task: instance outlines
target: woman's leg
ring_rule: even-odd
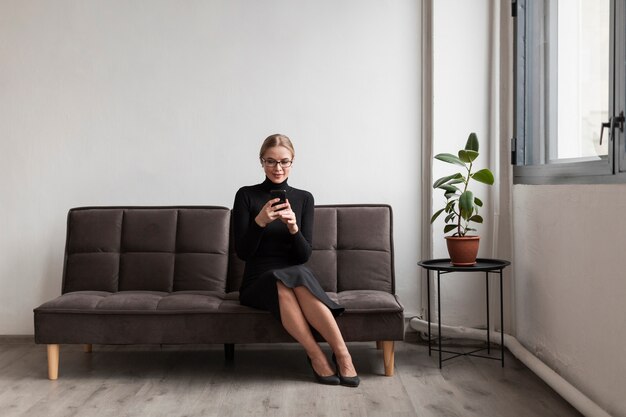
[[[357,375],[350,354],[334,317],[328,307],[316,297],[305,287],[301,286],[293,289],[295,295],[304,317],[320,334],[329,344],[335,354],[340,370],[340,374],[344,376],[349,377]]]
[[[321,376],[329,376],[335,374],[327,359],[314,337],[307,321],[302,311],[299,303],[292,289],[287,287],[282,282],[277,281],[278,298],[282,325],[291,336],[299,342],[304,348],[311,361],[314,370]]]

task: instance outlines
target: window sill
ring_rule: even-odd
[[[609,164],[605,161],[595,161],[591,162],[565,163],[556,164],[528,166],[513,166],[513,184],[519,184],[537,185],[558,184],[617,184],[626,183],[626,173],[612,174]]]

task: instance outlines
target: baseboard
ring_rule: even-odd
[[[34,335],[0,335],[0,344],[21,344],[34,343]]]

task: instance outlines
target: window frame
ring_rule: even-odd
[[[608,146],[608,156],[595,160],[567,160],[537,165],[525,165],[526,151],[544,152],[541,147],[546,145],[541,137],[526,144],[527,130],[526,103],[530,92],[526,91],[527,79],[526,31],[527,27],[526,3],[533,0],[512,0],[512,13],[514,21],[514,113],[513,119],[515,136],[511,142],[511,161],[513,165],[513,184],[597,184],[626,183],[626,166],[625,133],[615,126],[615,115],[626,108],[626,64],[618,67],[615,62],[623,62],[626,55],[626,0],[611,0],[610,44],[609,105],[609,119],[612,123],[605,135],[609,141]],[[549,132],[544,141],[555,141],[553,130],[551,137]],[[617,32],[614,28],[623,28]]]

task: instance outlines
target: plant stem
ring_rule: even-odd
[[[464,187],[463,192],[464,194],[467,190],[468,186],[471,176],[472,163],[470,160],[469,165],[469,167],[466,167],[467,171],[467,178],[464,182]],[[460,199],[459,201],[459,214],[458,221],[457,232],[459,236],[464,236],[464,233],[462,233],[461,228],[462,217],[461,214]],[[464,228],[467,229],[467,226]]]

